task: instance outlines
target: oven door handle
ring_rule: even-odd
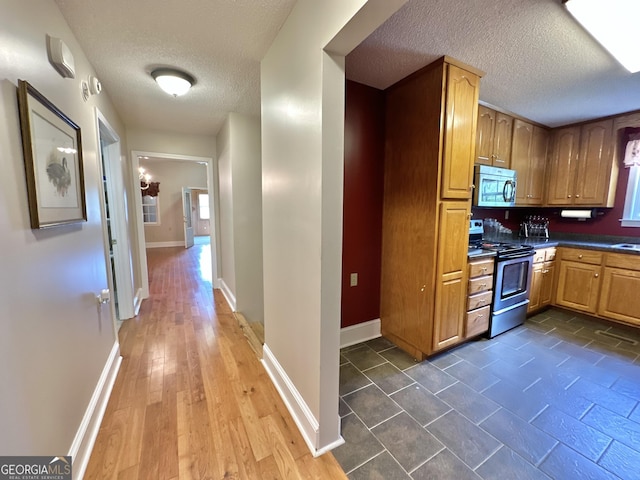
[[[534,251],[529,251],[531,252],[524,252],[511,254],[507,254],[503,255],[498,258],[498,262],[502,261],[515,259],[529,257],[533,257],[534,255]]]

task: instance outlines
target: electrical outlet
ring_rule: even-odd
[[[351,273],[350,276],[350,286],[352,287],[357,286],[358,282],[358,273]]]

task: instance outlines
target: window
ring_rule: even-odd
[[[155,196],[143,195],[142,199],[143,221],[145,225],[160,225],[159,204],[159,197]]]
[[[209,220],[210,216],[209,207],[209,194],[198,194],[199,217],[200,220]]]
[[[625,149],[624,165],[629,171],[629,179],[628,179],[623,216],[621,223],[622,227],[640,227],[640,139],[637,131],[628,136],[630,137]]]

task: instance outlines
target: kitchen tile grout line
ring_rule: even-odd
[[[390,396],[410,387],[414,386],[417,384],[424,388],[432,394],[437,396],[437,394],[457,384],[457,383],[461,383],[467,387],[466,383],[456,377],[452,376],[456,381],[452,384],[434,393],[412,377],[406,374],[405,371],[418,365],[419,364],[409,366],[404,369],[402,369],[397,366],[387,358],[383,357],[386,361],[382,363],[368,368],[367,370],[388,363],[394,367],[398,369],[398,371],[403,373],[413,380],[415,380],[412,383],[393,392],[388,394],[378,386],[375,382],[365,375],[365,377],[369,379],[371,383],[367,385],[375,384],[383,393],[393,401],[406,413],[415,421],[416,419],[414,418],[399,405],[394,399],[390,398]],[[557,442],[537,464],[533,464],[527,460],[523,458],[523,460],[537,468],[541,465],[555,448],[560,444],[567,445],[561,441],[556,438],[552,435],[549,436]],[[605,359],[609,358],[613,360],[617,360],[613,355],[601,354],[603,353],[590,349],[585,349],[601,356],[595,363],[589,363],[594,366],[603,367],[596,365]],[[478,422],[477,424],[469,419],[465,416],[459,412],[458,413],[472,423],[480,428],[479,424],[486,420],[489,417],[494,414],[502,408],[509,410],[501,405],[500,404],[500,408]],[[451,407],[448,403],[439,397],[437,398],[444,403],[452,409],[441,415],[436,419],[431,420],[431,421],[423,426],[421,427],[425,428],[429,425],[435,421],[453,410],[457,410]],[[593,463],[601,467],[597,462],[604,456],[611,446],[615,439],[611,436],[611,440],[601,455],[599,456],[597,461]],[[476,469],[483,464],[494,455],[498,451],[504,446],[507,448],[511,448],[499,441],[500,440],[495,439],[501,446],[478,466]],[[595,407],[596,403],[589,400],[592,404],[580,417],[575,420],[580,421]],[[546,332],[541,332],[535,328],[531,330],[537,332],[542,335],[547,335],[557,330],[561,331],[555,326]],[[550,406],[547,404],[533,417],[529,423],[533,422],[537,418]],[[514,347],[510,345],[505,343],[504,345],[514,349],[516,351],[520,350],[523,347],[531,343],[533,341],[529,340],[527,342],[517,347]],[[450,375],[446,370],[446,369],[451,367],[455,364],[448,365],[447,367],[442,368],[430,361],[429,364],[434,366],[439,370]],[[563,388],[566,391],[583,376],[577,375],[568,385]],[[570,359],[573,358],[580,358],[574,356],[570,354],[564,354],[568,356],[567,357],[554,366],[560,366]],[[533,382],[521,391],[525,392],[539,382],[541,379],[540,377]],[[640,357],[637,354],[635,358],[626,357],[628,362],[632,365],[636,365],[635,361]],[[547,349],[552,350],[561,343],[566,341],[564,340],[560,340],[551,346],[546,346]],[[372,352],[377,353],[393,349],[395,347],[391,347],[383,350],[377,351],[367,345],[368,348],[370,348]],[[632,408],[630,413],[624,418],[628,418],[638,406],[640,403],[636,400],[636,405]],[[431,457],[432,458],[436,456],[439,453],[446,449],[452,454],[457,457],[454,453],[445,446],[444,448]],[[615,379],[612,384],[613,385],[621,379],[625,377],[617,374]],[[582,345],[579,347],[584,348],[596,341],[595,339],[591,339],[586,345]],[[569,332],[572,336],[579,332],[585,329],[584,326],[574,332]],[[412,472],[415,472],[419,468],[430,460],[429,458],[419,466],[415,468]],[[521,367],[534,360],[535,358],[526,361],[519,365]],[[351,365],[363,374],[364,374],[365,370],[361,370],[353,364]],[[479,392],[473,388],[473,390],[479,393],[481,393],[492,386],[489,386]],[[399,413],[389,417],[386,421],[398,415],[403,412],[397,412]],[[456,364],[460,363],[465,358],[459,358]],[[496,362],[494,361],[481,368],[485,368]],[[603,386],[603,388],[611,389],[611,386]],[[482,430],[486,433],[493,438],[495,438],[483,429]],[[491,347],[488,346],[480,350],[485,350]],[[617,347],[613,345],[608,345],[615,349]],[[352,413],[356,415],[359,418],[354,411],[350,409]],[[608,436],[609,436],[606,432],[600,432]],[[631,400],[635,400],[634,398],[628,396]],[[379,441],[374,434],[374,438],[379,442]],[[580,455],[583,455],[575,450],[574,450]],[[388,453],[395,459],[390,452]],[[383,452],[388,450],[384,448]],[[608,472],[610,470],[604,469]],[[547,318],[553,318],[552,316]],[[558,351],[557,353],[563,353]],[[384,423],[384,421],[378,424]],[[376,456],[371,458],[375,458]],[[463,462],[465,465],[467,464]],[[382,444],[383,447],[385,446]],[[370,461],[371,459],[367,460]]]

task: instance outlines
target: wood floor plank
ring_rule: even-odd
[[[189,248],[161,248],[148,250],[149,284],[150,297],[143,302],[138,316],[124,322],[119,332],[120,349],[123,359],[85,475],[86,480],[188,480],[231,479],[251,480],[316,479],[347,479],[331,453],[315,458],[311,455],[296,425],[246,337],[244,331],[220,291],[211,289],[211,284],[203,280],[199,257],[206,245]]]

